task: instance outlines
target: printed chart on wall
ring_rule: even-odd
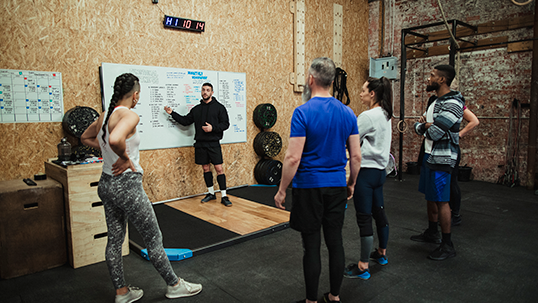
[[[5,123],[53,122],[61,122],[64,114],[63,105],[63,97],[61,73],[55,72],[18,70],[0,69],[0,122]]]
[[[184,116],[201,101],[201,88],[203,83],[208,82],[213,85],[215,98],[227,108],[231,126],[224,133],[221,144],[246,142],[246,73],[240,73],[161,67],[102,63],[100,68],[104,110],[108,109],[113,92],[113,87],[116,77],[124,73],[132,73],[140,79],[141,89],[139,102],[133,110],[141,117],[137,129],[141,137],[140,149],[145,150],[193,146],[194,140],[194,124],[186,127],[177,123],[164,110],[164,106],[169,106],[176,112]]]

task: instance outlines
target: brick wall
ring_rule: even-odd
[[[459,83],[458,88],[466,99],[466,105],[480,119],[480,125],[461,140],[462,160],[461,165],[472,166],[473,179],[491,182],[495,182],[505,173],[507,160],[512,163],[512,167],[517,167],[522,186],[526,183],[529,112],[528,107],[523,107],[519,121],[517,111],[513,112],[512,129],[510,133],[510,114],[514,98],[529,104],[530,98],[532,51],[508,53],[506,46],[493,49],[461,53]],[[385,12],[384,27],[381,24],[381,1],[370,2],[369,33],[369,56],[375,58],[392,55],[398,57],[398,70],[401,63],[401,29],[443,21],[437,0],[384,0]],[[425,92],[426,81],[431,70],[436,64],[448,64],[448,55],[407,60],[407,69],[405,81],[405,121],[409,128],[403,132],[403,171],[407,162],[416,161],[422,139],[413,132],[412,125],[423,112],[430,94]],[[535,2],[525,6],[516,6],[509,0],[480,1],[476,0],[440,0],[448,20],[455,19],[474,25],[487,22],[533,15]],[[483,35],[470,36],[467,40],[482,39],[507,36],[509,42],[533,37],[532,27]],[[398,160],[399,154],[399,133],[395,127],[399,120],[400,96],[400,82],[399,78],[393,81],[395,113],[392,152]],[[445,30],[444,26],[418,31],[424,33]],[[513,142],[516,151],[507,156],[508,142]],[[427,44],[422,46],[446,45],[449,41],[442,41],[434,44]],[[381,36],[385,37],[382,45],[380,40]],[[384,34],[379,31],[384,28]]]

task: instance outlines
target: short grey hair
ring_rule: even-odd
[[[320,57],[313,60],[311,65],[309,69],[309,73],[314,77],[316,84],[324,88],[330,88],[335,77],[336,69],[334,62],[330,58],[326,57]]]

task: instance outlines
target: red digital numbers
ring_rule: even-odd
[[[163,23],[164,27],[174,28],[179,29],[185,29],[193,31],[204,32],[205,22],[201,21],[186,19],[170,16],[165,15],[165,17]]]

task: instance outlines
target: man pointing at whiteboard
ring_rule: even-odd
[[[173,111],[169,106],[165,106],[165,111],[172,116],[173,119],[183,126],[187,126],[193,123],[195,124],[195,163],[202,166],[204,173],[204,179],[208,189],[208,194],[200,201],[203,203],[216,199],[215,192],[213,186],[213,176],[209,166],[212,162],[217,173],[217,180],[221,193],[221,203],[229,208],[232,204],[226,194],[226,179],[222,165],[223,160],[220,142],[223,136],[223,132],[230,126],[228,114],[226,108],[213,97],[213,87],[211,83],[203,83],[201,93],[202,99],[199,104],[193,107],[187,115],[183,116]]]

